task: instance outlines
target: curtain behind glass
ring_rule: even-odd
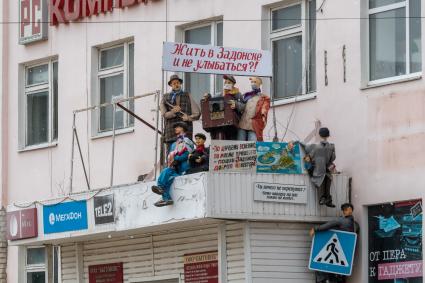
[[[123,74],[113,76],[100,79],[100,104],[112,102],[113,97],[123,96]],[[102,107],[100,110],[100,131],[107,131],[112,130],[113,105],[106,107]],[[119,129],[124,127],[123,118],[124,114],[122,110],[120,111],[116,110],[115,128]]]
[[[49,112],[49,94],[47,90],[42,92],[27,94],[27,146],[39,144],[48,142]]]

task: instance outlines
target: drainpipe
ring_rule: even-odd
[[[9,34],[9,24],[2,24],[1,53],[2,59],[1,64],[1,76],[0,80],[1,90],[1,112],[0,116],[1,122],[1,169],[1,208],[7,207],[8,201],[8,135],[9,131],[8,122],[8,89],[9,71],[8,67],[9,59],[8,61],[9,54],[8,50],[9,40],[8,36]],[[9,10],[9,1],[2,1],[2,9],[1,22],[8,22],[9,18],[8,16]]]

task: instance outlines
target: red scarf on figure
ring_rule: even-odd
[[[204,153],[205,151],[205,145],[198,145],[197,144],[196,151],[200,153]]]

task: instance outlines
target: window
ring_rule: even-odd
[[[290,98],[302,94],[314,92],[316,89],[316,0],[305,0],[287,6],[274,8],[270,12],[270,44],[273,55],[274,85],[274,99],[280,99]]]
[[[28,66],[25,67],[25,84],[24,97],[25,119],[25,146],[27,147],[42,144],[50,143],[57,140],[58,136],[58,61],[49,61],[41,64]]]
[[[25,266],[26,276],[26,283],[46,283],[46,273],[47,269],[46,260],[46,249],[43,247],[39,247],[37,248],[28,248],[26,251],[26,262]]]
[[[125,43],[119,45],[99,50],[98,71],[98,99],[97,104],[111,103],[115,100],[134,96],[134,43]],[[113,126],[113,106],[109,106],[100,108],[98,119],[97,128],[97,133],[111,131]],[[115,115],[115,129],[127,128],[134,125],[134,119],[120,108],[117,108]],[[129,108],[134,111],[134,101],[122,103],[124,106]]]
[[[199,101],[205,92],[213,93],[222,92],[223,84],[222,76],[216,75],[189,73],[185,73],[185,90],[191,93],[195,101]],[[185,43],[209,45],[223,46],[223,23],[219,22],[206,25],[199,27],[187,29],[184,32],[184,39]]]
[[[26,249],[25,260],[25,276],[26,283],[44,283],[48,282],[47,278],[47,274],[51,274],[53,279],[53,283],[57,283],[61,281],[60,278],[61,269],[60,268],[60,246],[49,246],[49,248],[43,247],[32,247]],[[47,260],[47,256],[51,256],[52,260]],[[48,272],[49,269],[52,272]]]
[[[369,81],[378,81],[396,77],[400,77],[422,71],[421,56],[421,0],[369,0]]]

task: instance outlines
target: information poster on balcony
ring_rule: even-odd
[[[368,283],[380,283],[401,282],[418,283],[423,282],[422,229],[423,214],[422,209],[422,200],[408,201],[389,203],[371,206],[368,207],[368,238],[369,255],[368,253],[369,267],[368,272],[369,278]]]
[[[213,252],[208,252],[193,254],[188,254],[184,255],[184,283],[218,283],[218,251],[211,251]]]
[[[286,203],[307,204],[307,190],[306,186],[296,185],[289,185],[266,183],[254,183],[254,201],[277,202]]]
[[[210,147],[210,163],[209,165],[210,171],[216,172],[227,171],[250,171],[255,167],[257,155],[256,152],[256,142],[238,141],[231,141],[213,140]]]
[[[300,146],[299,144],[295,144],[293,148],[289,149],[287,143],[261,142],[257,142],[257,168],[257,173],[266,173],[289,174],[303,174],[303,167]]]
[[[248,76],[272,77],[272,57],[270,51],[249,49],[231,48],[215,46],[180,43],[169,42],[165,42],[163,48],[163,70],[167,71],[182,72],[186,72],[214,74],[223,74]]]

